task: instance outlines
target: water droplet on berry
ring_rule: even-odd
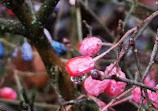
[[[70,78],[73,83],[76,84],[80,84],[85,78],[84,74],[83,76],[72,77]]]

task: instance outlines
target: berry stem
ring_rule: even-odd
[[[97,44],[107,46],[111,46],[115,45],[115,43],[111,43],[104,42],[100,43]]]
[[[118,46],[118,45],[122,43],[125,38],[129,36],[128,35],[135,31],[135,29],[136,31],[138,27],[135,27],[127,31],[124,35],[116,44],[111,47],[106,51],[100,55],[92,59],[95,61],[99,60],[101,58],[107,54],[112,50]]]
[[[103,111],[107,109],[107,108],[112,106],[114,104],[112,103],[116,104],[114,102],[118,100],[122,97],[124,96],[133,90],[135,87],[133,87],[129,89],[124,92],[117,97],[111,100],[101,111]]]
[[[158,11],[155,12],[149,16],[139,24],[133,28],[127,31],[117,43],[111,47],[106,51],[98,56],[92,59],[95,61],[99,60],[101,58],[107,54],[112,50],[122,43],[125,38],[129,36],[129,35],[135,31],[139,31],[137,30],[139,29],[147,22],[148,22],[156,16],[158,15]]]

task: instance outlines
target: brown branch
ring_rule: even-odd
[[[64,98],[65,99],[67,100],[75,98],[74,97],[74,93],[73,93],[75,90],[71,81],[67,73],[63,64],[60,59],[55,53],[50,43],[44,34],[43,29],[44,26],[43,25],[48,17],[51,13],[55,6],[58,0],[45,0],[44,3],[40,9],[36,14],[37,16],[36,15],[37,21],[34,17],[34,16],[25,5],[25,4],[22,3],[16,4],[18,2],[15,0],[0,0],[2,2],[9,8],[12,9],[12,10],[19,19],[21,23],[25,26],[26,30],[26,37],[30,39],[30,43],[35,46],[40,55],[48,73],[51,78],[52,74],[52,68],[56,66],[59,67],[61,74],[60,72],[59,79],[59,86],[60,92]]]
[[[39,10],[36,14],[37,19],[36,23],[40,25],[44,25],[46,20],[47,20],[49,16],[53,11],[53,10],[58,2],[60,0],[45,0],[43,4]]]

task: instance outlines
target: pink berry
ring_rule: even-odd
[[[154,70],[149,73],[151,73],[151,77],[154,78],[155,78],[156,73],[155,72]]]
[[[132,98],[135,102],[140,103],[141,103],[141,91],[140,87],[136,87],[133,91],[132,94]],[[151,92],[150,90],[147,90],[148,95],[150,98]],[[144,99],[143,103],[147,103],[147,101],[148,100]],[[145,95],[144,91],[142,92],[144,97],[145,97]]]
[[[107,94],[110,96],[117,96],[121,94],[124,90],[126,85],[126,83],[122,82],[118,82],[114,80],[110,80],[108,87],[106,89]]]
[[[95,37],[87,37],[81,42],[80,47],[80,53],[85,56],[93,56],[95,54],[101,49],[102,45],[99,43],[103,43],[102,42],[99,38]]]
[[[17,96],[17,95],[16,91],[11,88],[7,87],[3,87],[5,88],[1,88],[0,91],[0,96],[5,99],[16,100]]]
[[[68,71],[69,75],[74,77],[84,75],[85,73],[89,73],[91,69],[92,70],[94,67],[94,62],[92,58],[88,56],[82,56],[80,57],[76,57],[69,60],[66,64],[66,70]]]
[[[135,102],[140,103],[141,103],[141,96],[140,89],[141,88],[137,87],[133,90],[132,94],[132,98]],[[145,101],[144,101],[145,103],[147,102]]]
[[[147,76],[144,81],[144,84],[149,85],[147,86],[155,87],[155,80],[150,78],[151,77]]]
[[[110,96],[117,96],[123,92],[126,86],[126,83],[113,80],[110,80],[108,87],[106,89],[107,94]],[[107,75],[112,76],[114,75],[119,77],[126,78],[125,74],[120,70],[122,69],[113,65],[115,64],[110,64],[112,65],[107,66],[105,72],[103,72]]]
[[[93,96],[97,96],[102,93],[104,92],[107,87],[109,83],[109,80],[103,80],[103,81],[92,79],[92,78],[90,75],[84,82],[84,88],[88,94],[89,94]]]

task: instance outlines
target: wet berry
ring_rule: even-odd
[[[95,54],[101,49],[102,45],[101,44],[102,42],[99,38],[95,37],[87,37],[81,42],[80,47],[80,53],[85,56],[93,56]]]
[[[95,96],[97,96],[105,91],[106,88],[108,87],[109,83],[110,80],[103,80],[103,81],[92,79],[92,78],[90,75],[84,82],[84,88],[88,94]]]
[[[69,60],[66,64],[66,70],[68,71],[69,75],[74,77],[83,75],[90,72],[90,69],[91,71],[94,67],[94,62],[92,58],[88,56],[83,56],[79,57],[76,57]]]

